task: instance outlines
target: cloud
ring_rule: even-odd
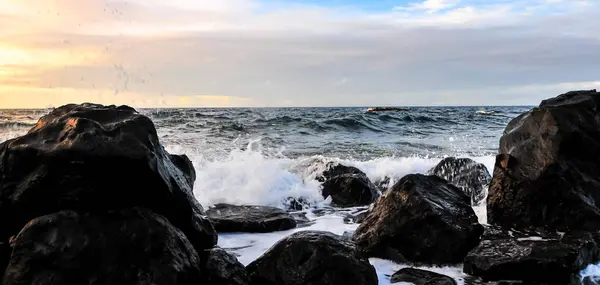
[[[472,104],[537,104],[542,92],[547,98],[565,87],[590,87],[600,80],[600,34],[600,19],[596,17],[600,4],[582,1],[485,1],[426,1],[409,5],[410,9],[391,9],[378,11],[311,5],[267,4],[258,0],[206,1],[174,0],[166,2],[157,0],[147,1],[98,0],[12,1],[0,0],[6,17],[0,17],[0,26],[8,28],[0,32],[0,106],[44,106],[52,102],[79,101],[120,102],[143,106],[219,106],[296,106]]]
[[[456,6],[459,2],[459,0],[428,0],[421,2],[417,3],[413,3],[408,6],[398,6],[393,9],[400,10],[405,10],[409,11],[418,10],[423,10],[429,13],[434,13],[438,11],[450,8]]]

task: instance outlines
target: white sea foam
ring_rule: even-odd
[[[238,255],[238,259],[242,264],[247,265],[258,258],[265,252],[280,240],[289,235],[296,232],[311,230],[331,232],[340,235],[348,231],[353,231],[357,228],[357,224],[345,224],[342,216],[336,213],[319,217],[309,214],[306,216],[317,223],[309,227],[305,228],[299,228],[291,230],[279,232],[254,234],[246,233],[220,234],[218,246],[227,249],[235,249],[234,252]],[[369,261],[376,269],[380,285],[386,285],[391,284],[390,279],[390,275],[407,266],[389,261],[374,258]],[[463,284],[463,276],[462,269],[459,265],[458,267],[418,267],[421,269],[428,270],[449,276],[455,279],[459,285]]]
[[[314,202],[326,204],[320,194],[320,185],[315,179],[325,168],[328,162],[336,162],[350,166],[354,166],[365,172],[373,182],[390,176],[392,184],[405,175],[412,173],[424,173],[436,165],[442,158],[422,157],[386,157],[363,161],[344,159],[333,157],[315,156],[290,159],[280,155],[265,153],[254,140],[243,150],[236,150],[221,159],[208,159],[202,154],[189,154],[196,168],[197,178],[194,191],[197,198],[206,208],[216,203],[264,205],[283,207],[283,201],[289,197],[301,197],[308,198]],[[295,232],[309,230],[318,230],[331,232],[340,235],[347,231],[354,231],[358,225],[344,223],[342,214],[338,213],[316,216],[309,212],[307,216],[316,223],[308,227],[273,233],[236,233],[219,235],[219,246],[228,249],[233,249],[241,263],[247,265],[259,257],[278,241]],[[379,259],[370,259],[371,263],[375,266],[379,279],[379,284],[385,285],[390,284],[390,276],[400,269],[407,266]],[[463,284],[463,270],[459,267],[421,268],[450,276],[457,280],[458,284]],[[491,172],[495,157],[489,157],[470,157],[476,161],[483,163]],[[481,222],[485,222],[485,205],[474,208]],[[169,152],[180,153],[184,150],[170,146]]]
[[[409,173],[424,173],[436,165],[442,158],[416,157],[386,157],[363,161],[352,160],[321,156],[303,157],[295,159],[290,159],[278,154],[273,155],[262,151],[256,141],[252,141],[244,150],[238,149],[231,152],[228,156],[217,159],[206,159],[205,155],[201,153],[186,152],[194,163],[197,174],[194,192],[201,204],[208,207],[217,203],[222,203],[284,207],[284,201],[289,197],[303,198],[317,204],[324,201],[320,194],[320,184],[315,180],[316,176],[322,172],[328,162],[336,162],[350,166],[354,166],[365,172],[372,181],[377,181],[387,177],[391,177],[391,184]],[[471,157],[477,161],[483,163],[489,168],[493,163],[494,157]],[[184,153],[183,149],[169,146],[168,150],[173,153]],[[480,209],[479,214],[486,211]]]

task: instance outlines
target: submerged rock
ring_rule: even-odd
[[[206,283],[202,283],[200,284],[217,285],[247,285],[249,281],[245,267],[238,261],[236,257],[220,248],[215,248],[208,251],[203,272],[203,276]]]
[[[513,119],[508,125],[502,137],[487,201],[488,222],[505,227],[542,227],[565,230],[579,229],[595,231],[600,230],[600,161],[600,92],[591,91],[573,91],[541,102],[540,106]]]
[[[321,182],[323,187],[322,194],[324,198],[331,196],[333,204],[343,207],[350,207],[368,205],[377,199],[379,195],[377,188],[369,179],[365,173],[354,167],[345,166],[340,164],[334,164],[330,163],[327,170],[323,172],[322,176],[316,178]]]
[[[195,173],[188,157],[168,154],[160,143],[153,122],[128,106],[105,106],[93,104],[67,105],[55,109],[41,119],[26,135],[0,143],[0,243],[16,234],[32,219],[64,210],[72,210],[78,212],[96,212],[142,206],[167,218],[173,225],[181,230],[198,251],[213,247],[217,241],[217,235],[209,220],[205,218],[202,207],[193,196],[192,189]]]
[[[472,205],[477,206],[481,204],[487,197],[487,189],[492,178],[487,169],[484,165],[468,158],[461,158],[449,157],[444,159],[428,172],[429,174],[437,176],[447,180],[450,183],[464,191],[467,196],[471,197]]]
[[[405,108],[393,107],[372,107],[367,109],[367,112],[383,112],[400,111],[405,111],[409,110]]]
[[[97,214],[79,214],[73,211],[64,211],[37,218],[28,223],[12,242],[13,252],[3,279],[3,285],[56,284],[130,284],[182,285],[202,284],[199,257],[196,251],[183,233],[172,225],[167,219],[145,209],[137,208]]]
[[[531,233],[527,234],[511,231],[505,231],[498,228],[491,227],[486,230],[483,242],[469,253],[464,262],[464,273],[480,277],[485,281],[516,280],[529,284],[579,284],[577,274],[588,265],[599,260],[600,256],[600,251],[592,235],[586,232],[570,233],[562,235],[557,234]]]
[[[288,213],[278,208],[262,206],[240,206],[225,204],[216,204],[213,208],[209,208],[206,212],[207,215],[212,222],[216,231],[220,233],[237,232],[265,233],[292,229],[296,227],[296,220]]]
[[[435,176],[427,176],[419,174],[412,174],[404,177],[380,198],[356,231],[353,239],[361,249],[368,253],[372,257],[389,258],[390,254],[396,251],[410,262],[417,263],[441,265],[458,263],[462,262],[467,253],[479,243],[483,228],[479,223],[470,203],[470,199],[462,191],[445,180]]]
[[[341,237],[328,232],[306,231],[293,234],[281,240],[255,261],[247,266],[251,281],[250,285],[295,285],[299,284],[308,285],[377,285],[378,281],[375,270],[366,257],[361,256],[353,243]]]
[[[412,268],[404,268],[394,274],[391,279],[391,283],[397,283],[402,282],[411,283],[417,285],[455,285],[457,284],[455,280],[447,276],[433,272]]]

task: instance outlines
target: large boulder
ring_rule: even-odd
[[[358,168],[339,164],[329,163],[326,170],[316,179],[322,183],[322,194],[324,198],[331,196],[333,204],[343,207],[349,207],[369,205],[377,199],[379,195],[378,189],[369,179],[364,172],[360,171]]]
[[[578,273],[588,265],[598,261],[600,257],[600,251],[593,235],[586,232],[573,232],[565,234],[551,233],[527,233],[512,231],[492,227],[487,229],[482,241],[479,246],[474,249],[469,253],[464,262],[464,272],[471,275],[480,277],[485,281],[492,281],[509,280],[525,282],[525,284],[578,284]]]
[[[488,222],[505,227],[532,228],[547,228],[563,230],[578,229],[600,231],[600,152],[600,94],[594,90],[569,92],[548,100],[542,101],[539,106],[513,119],[506,128],[502,137],[487,201]]]
[[[216,285],[248,285],[249,279],[245,267],[238,261],[236,257],[220,248],[215,248],[210,250],[206,253],[207,257],[203,259],[205,263],[203,270],[203,276],[206,283],[201,283],[199,284]]]
[[[428,173],[442,178],[461,189],[471,198],[471,202],[473,206],[478,206],[487,198],[487,189],[492,178],[485,165],[478,163],[471,159],[467,158],[461,158],[449,157],[444,159],[428,172]]]
[[[293,234],[281,240],[255,261],[247,266],[248,271],[252,285],[295,285],[299,284],[308,285],[378,285],[378,280],[375,269],[369,262],[367,258],[362,256],[352,242],[328,232],[306,231]]]
[[[199,255],[185,235],[165,218],[145,209],[135,208],[96,214],[79,214],[73,211],[64,211],[36,218],[27,224],[12,242],[13,251],[3,279],[3,285],[57,284],[138,284],[175,285],[202,284]]]
[[[483,228],[478,222],[477,217],[472,209],[469,197],[456,187],[450,184],[445,180],[436,176],[429,176],[418,174],[410,174],[400,180],[377,201],[373,209],[369,211],[366,217],[355,233],[353,239],[362,250],[373,257],[389,258],[390,253],[395,251],[401,255],[410,262],[416,263],[440,265],[460,263],[471,249],[479,243]]]
[[[410,283],[417,285],[457,285],[456,281],[448,276],[429,271],[413,268],[404,268],[392,275],[391,279],[391,283],[397,283],[401,282]]]
[[[292,215],[278,208],[262,206],[240,206],[225,204],[217,204],[209,209],[205,212],[213,224],[217,232],[221,233],[238,232],[265,233],[292,229],[296,227],[296,221]]]
[[[139,206],[147,208],[165,217],[176,227],[180,229],[199,252],[216,244],[217,236],[209,220],[205,217],[202,207],[193,196],[192,189],[195,175],[192,164],[187,157],[168,154],[159,141],[155,127],[151,120],[127,106],[107,106],[91,104],[61,106],[43,117],[26,135],[0,143],[0,242],[5,241],[20,231],[28,221],[38,217],[68,209],[80,212],[90,211],[95,212]]]

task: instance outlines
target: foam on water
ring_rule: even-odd
[[[194,191],[196,197],[202,205],[208,207],[217,203],[227,203],[239,205],[265,205],[285,208],[285,202],[289,197],[302,198],[315,204],[324,203],[323,198],[320,193],[320,184],[316,179],[317,175],[323,172],[328,162],[335,162],[345,165],[354,166],[365,172],[371,181],[378,181],[389,176],[392,184],[405,175],[412,173],[425,173],[439,162],[443,158],[419,157],[386,157],[363,161],[320,156],[302,157],[291,159],[279,154],[271,154],[263,150],[260,146],[260,141],[256,140],[250,142],[246,148],[232,150],[229,155],[220,159],[207,159],[205,154],[186,151],[182,147],[171,146],[166,149],[173,153],[187,153],[193,161],[197,175]],[[484,157],[471,157],[476,161],[483,163],[491,171],[495,157]]]
[[[297,228],[292,230],[270,233],[251,234],[247,233],[219,234],[219,239],[218,246],[233,252],[238,256],[238,260],[246,266],[258,258],[281,239],[295,232],[311,230],[320,231],[326,231],[340,235],[348,231],[353,231],[357,228],[357,224],[345,224],[342,216],[337,213],[323,216],[317,216],[308,212],[307,217],[316,223],[309,227],[303,228]],[[369,261],[376,269],[380,285],[386,285],[391,284],[389,277],[399,270],[408,266],[394,263],[390,261],[373,258]],[[459,285],[464,284],[463,279],[462,267],[458,266],[450,267],[418,267],[422,269],[428,270],[449,276],[455,279]]]
[[[424,173],[436,165],[442,158],[422,157],[387,157],[361,161],[334,157],[314,156],[291,159],[278,154],[269,154],[260,147],[260,141],[251,141],[246,148],[232,151],[228,156],[221,159],[207,159],[201,153],[191,155],[197,174],[194,192],[197,198],[203,206],[208,207],[217,203],[228,203],[240,205],[266,205],[284,208],[287,197],[308,198],[319,208],[326,206],[327,202],[320,194],[320,184],[315,180],[316,176],[324,170],[328,162],[337,162],[345,165],[354,166],[364,171],[373,182],[386,177],[392,177],[391,183],[409,173]],[[358,225],[344,223],[344,214],[335,211],[319,216],[306,209],[307,217],[314,222],[311,226],[273,233],[240,233],[220,234],[218,245],[235,253],[242,264],[247,265],[258,258],[281,239],[295,232],[310,230],[328,231],[339,235],[356,229]],[[400,269],[407,266],[379,259],[369,260],[376,268],[380,284],[385,285],[390,284],[390,276]],[[462,267],[421,268],[447,275],[457,280],[458,284],[463,284]],[[470,157],[491,169],[495,157]],[[486,223],[485,212],[485,205],[474,208],[482,223]],[[169,151],[175,153],[185,152],[183,148],[169,147]]]

